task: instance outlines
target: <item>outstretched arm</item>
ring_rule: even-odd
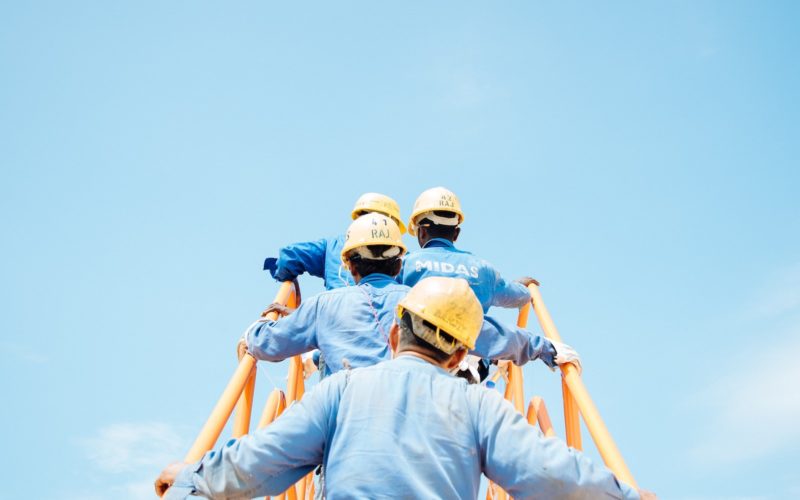
[[[289,357],[317,348],[316,327],[318,301],[316,297],[312,297],[300,305],[294,312],[276,321],[264,319],[253,324],[245,334],[247,351],[257,359],[271,361],[280,361]]]
[[[317,277],[324,278],[325,261],[327,244],[327,240],[323,238],[315,241],[294,243],[280,249],[278,258],[273,257],[265,259],[264,269],[269,271],[273,278],[279,281],[286,281],[294,279],[305,272]]]
[[[214,498],[251,498],[257,496],[280,494],[323,461],[324,450],[331,431],[344,385],[344,374],[331,376],[306,395],[270,425],[250,435],[228,441],[225,445],[209,452],[197,463],[185,466],[176,476],[173,465],[166,468],[156,483],[157,493],[159,485],[172,485],[164,498],[171,499],[185,498],[191,494]]]
[[[557,438],[544,438],[538,430],[530,424],[506,401],[495,391],[480,390],[475,392],[481,400],[474,405],[477,410],[478,434],[484,472],[487,477],[499,485],[515,498],[563,498],[586,499],[606,498],[623,499],[639,499],[638,493],[627,485],[619,483],[611,472],[605,466],[595,463]]]
[[[527,283],[532,283],[536,281],[532,278],[524,277],[512,282],[508,282],[494,269],[494,287],[491,305],[506,308],[519,308],[531,301],[530,293],[527,288]]]
[[[518,366],[533,360],[540,359],[551,368],[556,366],[556,351],[552,343],[544,337],[534,334],[525,329],[514,326],[506,325],[494,318],[486,315],[480,333],[477,339],[475,349],[470,353],[486,358],[497,360],[513,360]]]

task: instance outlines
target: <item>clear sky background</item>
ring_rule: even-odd
[[[507,278],[534,275],[565,341],[575,346],[584,358],[584,379],[638,482],[668,499],[799,498],[800,422],[800,122],[800,8],[796,2],[328,2],[289,7],[277,2],[28,2],[0,4],[0,279],[3,498],[152,498],[151,483],[163,465],[184,455],[235,367],[235,340],[278,290],[260,264],[283,244],[344,232],[354,200],[365,191],[385,192],[397,199],[406,217],[420,191],[441,184],[458,193],[466,214],[460,246],[492,261]],[[527,396],[544,394],[562,436],[558,377],[538,362],[525,367]],[[260,366],[257,406],[274,385],[285,386],[286,364]],[[308,295],[322,290],[319,281],[305,276],[300,284]]]

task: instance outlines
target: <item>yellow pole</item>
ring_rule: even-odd
[[[556,435],[551,422],[545,403],[540,397],[537,396],[532,398],[529,404],[526,417],[528,422],[532,425],[538,424],[543,433],[547,437],[555,437]]]
[[[184,462],[193,463],[202,458],[203,454],[214,446],[233,410],[239,398],[256,363],[256,359],[249,355],[245,355],[241,359],[237,368],[212,411],[190,450],[184,458]],[[283,282],[275,298],[275,302],[286,304],[294,288],[292,282]]]
[[[639,488],[633,477],[591,398],[588,393],[575,366],[571,364],[565,364],[560,366],[563,378],[573,396],[588,429],[603,460],[616,476],[620,480],[635,488]],[[528,287],[532,297],[533,305],[541,326],[547,338],[561,343],[561,338],[544,303],[538,286],[532,284]]]

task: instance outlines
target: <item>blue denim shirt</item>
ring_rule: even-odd
[[[440,276],[462,278],[468,282],[481,303],[485,314],[491,306],[510,308],[518,308],[530,301],[529,292],[525,286],[516,282],[506,282],[490,263],[473,255],[469,252],[458,249],[448,239],[434,238],[426,243],[425,247],[410,253],[404,258],[403,265],[398,281],[409,286],[413,286],[422,279],[429,276]]]
[[[342,265],[341,256],[341,251],[344,245],[345,234],[330,238],[323,238],[315,241],[294,243],[280,249],[278,258],[266,258],[264,264],[264,269],[269,271],[273,278],[279,281],[289,281],[306,272],[313,276],[323,278],[325,287],[329,290],[354,284],[354,280],[348,269]]]
[[[413,356],[402,356],[372,367],[345,371],[325,379],[269,426],[207,453],[202,460],[183,469],[165,499],[186,498],[190,493],[217,498],[246,498],[279,494],[322,462],[326,470],[325,496],[330,500],[346,498],[478,498],[481,472],[516,498],[637,499],[638,492],[618,482],[607,468],[592,461],[557,438],[546,438],[494,390],[478,385],[469,385],[438,367]]]

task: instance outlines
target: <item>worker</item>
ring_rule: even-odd
[[[439,276],[460,277],[467,280],[480,301],[485,314],[492,305],[507,308],[518,308],[531,301],[527,285],[539,283],[531,277],[523,277],[514,282],[507,282],[490,263],[466,251],[457,249],[454,244],[460,234],[460,225],[464,219],[460,201],[453,192],[443,187],[435,187],[425,191],[416,199],[408,226],[409,235],[416,236],[421,249],[411,253],[405,258],[399,281],[411,287],[426,276]],[[461,376],[474,384],[483,380],[489,375],[490,359],[469,355],[462,365]]]
[[[399,281],[404,284],[412,286],[427,276],[438,276],[459,277],[467,280],[481,303],[484,313],[492,306],[511,308],[520,307],[531,301],[527,286],[532,283],[538,284],[533,278],[524,277],[514,282],[506,282],[490,263],[454,246],[460,234],[460,225],[464,219],[459,198],[451,191],[442,187],[435,187],[425,191],[416,199],[408,226],[409,235],[416,236],[421,249],[410,253],[405,259]]]
[[[278,258],[270,257],[264,260],[264,270],[268,270],[274,279],[281,281],[290,281],[307,271],[312,276],[323,278],[326,290],[332,289],[355,284],[354,279],[346,267],[342,265],[341,257],[341,251],[344,245],[345,235],[340,235],[330,238],[322,238],[314,241],[294,243],[280,249]],[[351,214],[353,220],[366,213],[381,213],[393,219],[400,229],[400,233],[405,233],[406,229],[401,220],[399,207],[395,200],[385,195],[377,193],[364,193],[356,202]]]
[[[305,300],[293,313],[278,304],[273,304],[263,313],[264,317],[250,327],[245,335],[246,349],[258,359],[277,361],[318,348],[326,362],[319,368],[323,377],[347,366],[353,367],[371,365],[390,356],[388,336],[397,303],[408,292],[408,287],[398,284],[395,278],[399,272],[406,249],[401,236],[402,231],[394,219],[380,213],[371,212],[358,217],[351,223],[342,243],[337,261],[341,261],[356,285],[329,290]],[[265,315],[274,311],[285,317],[277,321],[268,320]]]
[[[400,271],[402,255],[406,252],[399,228],[392,219],[382,214],[370,213],[357,218],[349,227],[341,254],[342,260],[352,274],[357,285],[323,292],[306,300],[293,312],[278,304],[272,304],[264,313],[276,312],[285,317],[279,320],[270,320],[263,316],[248,329],[240,342],[240,351],[248,352],[258,360],[277,361],[318,348],[325,360],[320,369],[323,377],[347,367],[368,366],[391,358],[388,342],[388,332],[395,318],[395,309],[398,302],[408,292],[409,287],[397,283],[395,277]],[[491,359],[512,360],[519,365],[539,358],[551,368],[556,366],[558,353],[572,352],[569,346],[555,344],[522,328],[508,326],[487,315],[482,327],[483,334],[476,344],[475,353]]]
[[[175,463],[166,467],[155,483],[156,493],[172,500],[194,495],[212,498],[240,498],[280,494],[322,462],[325,470],[324,496],[330,500],[349,498],[478,498],[481,473],[516,498],[640,498],[636,490],[618,481],[608,469],[592,461],[557,438],[546,438],[494,390],[470,384],[449,374],[475,345],[483,322],[483,311],[477,297],[464,280],[436,277],[420,281],[398,305],[398,321],[391,326],[390,343],[395,359],[370,367],[344,371],[326,379],[270,425],[207,453],[197,464]]]

